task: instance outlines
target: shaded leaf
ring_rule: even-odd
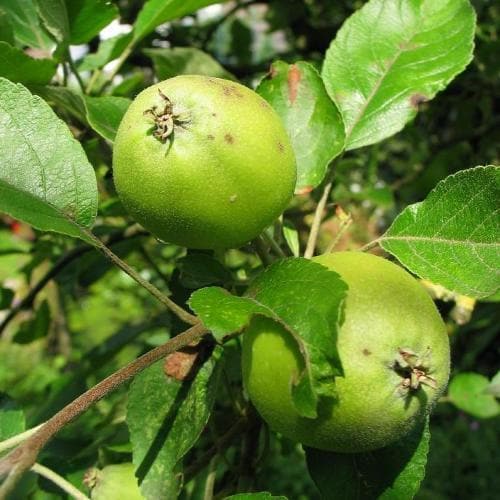
[[[301,415],[312,418],[316,417],[318,396],[332,390],[333,377],[342,373],[336,346],[337,331],[340,318],[341,305],[347,291],[347,287],[337,274],[321,265],[302,258],[279,260],[261,273],[249,288],[246,297],[236,297],[219,288],[204,288],[193,293],[189,302],[190,306],[216,338],[220,339],[247,326],[254,314],[263,315],[281,323],[296,341],[304,359],[304,371],[292,386],[292,397],[297,410]]]
[[[93,223],[97,210],[97,188],[95,174],[80,145],[72,136],[66,125],[59,119],[42,99],[29,93],[23,86],[14,84],[4,79],[0,79],[0,210],[28,223],[41,230],[60,232],[65,234],[84,238],[81,229],[90,227]]]
[[[305,448],[308,468],[312,478],[325,499],[340,498],[344,500],[410,500],[414,498],[424,477],[430,438],[428,423],[424,427],[420,426],[407,437],[388,447],[366,453],[354,454],[337,453],[309,448]]]
[[[454,292],[478,298],[489,296],[496,292],[500,285],[500,221],[498,217],[500,196],[500,167],[488,166],[459,171],[440,182],[424,201],[407,207],[395,220],[388,230],[381,238],[381,246],[396,257],[403,265],[422,278],[427,279]]]
[[[420,103],[431,99],[465,68],[472,58],[475,17],[474,11],[468,0],[424,0],[420,1],[404,0],[397,1],[371,0],[344,22],[326,54],[322,74],[327,91],[340,110],[346,127],[346,149],[350,150],[375,143],[398,132],[416,113]]]
[[[4,440],[21,433],[25,430],[25,419],[23,410],[10,398],[7,395],[0,393],[0,441]]]
[[[154,30],[159,25],[168,21],[178,18],[195,11],[203,7],[216,3],[220,3],[220,0],[148,0],[144,5],[138,15],[134,26],[133,37],[136,42],[143,38]]]
[[[231,281],[231,274],[221,263],[211,256],[203,253],[193,252],[178,261],[178,265],[180,272],[180,282],[186,288],[191,289],[195,289],[214,284],[223,284]]]
[[[287,500],[286,496],[275,496],[268,492],[259,492],[255,493],[242,493],[229,496],[223,500],[270,500],[274,499],[279,500]]]
[[[89,71],[99,69],[103,67],[109,62],[119,57],[125,49],[132,38],[132,33],[121,34],[111,38],[101,41],[98,48],[97,52],[86,55],[78,67],[79,71]]]
[[[131,102],[131,100],[123,97],[107,96],[101,97],[85,97],[85,101],[87,116],[87,120],[93,129],[106,139],[114,141],[118,127],[123,117]]]
[[[57,63],[51,59],[35,59],[25,54],[22,50],[12,46],[5,42],[0,41],[0,76],[15,82],[26,84],[47,84],[52,78],[56,71]]]
[[[208,54],[198,49],[191,47],[177,47],[173,48],[149,49],[144,49],[144,53],[153,60],[156,75],[159,80],[167,79],[182,74],[190,74],[203,75],[235,80],[234,76],[226,70],[214,59]]]
[[[82,123],[88,125],[100,135],[104,138],[112,142],[115,137],[117,129],[131,101],[127,98],[112,96],[93,97],[83,96],[65,87],[47,86],[43,87],[37,86],[32,89],[46,100],[63,108]]]
[[[127,412],[127,420],[133,448],[133,459],[142,494],[148,499],[169,498],[176,498],[180,480],[177,464],[196,442],[208,420],[214,401],[220,373],[218,359],[221,354],[218,347],[211,357],[201,365],[197,364],[195,378],[182,381],[166,377],[163,371],[163,362],[155,363],[135,378],[130,388]]]
[[[500,404],[495,398],[495,396],[487,392],[490,385],[488,378],[477,373],[460,373],[451,379],[448,395],[451,402],[460,409],[478,418],[491,418],[500,415]]]
[[[293,146],[297,162],[297,181],[296,190],[300,191],[305,189],[309,190],[319,185],[325,176],[329,163],[343,150],[345,138],[344,125],[338,110],[327,94],[320,76],[313,66],[305,62],[298,62],[291,65],[279,61],[272,64],[269,74],[259,85],[257,92],[268,101],[281,117]]]
[[[87,123],[85,102],[83,101],[82,96],[66,87],[58,86],[33,86],[30,87],[33,92],[40,96],[45,100],[68,111],[71,115],[82,123]]]
[[[70,43],[76,45],[86,43],[99,34],[100,31],[105,27],[114,19],[118,17],[119,13],[118,8],[108,0],[65,0],[70,26]]]
[[[51,317],[49,306],[46,300],[44,300],[37,309],[34,318],[21,324],[19,329],[14,336],[14,342],[21,344],[26,344],[38,339],[46,336],[49,329]]]
[[[59,44],[68,45],[70,40],[70,22],[66,6],[65,0],[35,0],[36,2],[38,13],[44,25],[47,30]]]
[[[54,47],[54,42],[43,27],[38,15],[35,0],[2,0],[2,8],[7,14],[14,33],[14,36],[20,48],[27,46],[30,47],[43,49],[48,51]]]
[[[0,287],[0,310],[9,308],[11,304],[14,297],[14,293],[11,289],[7,288],[4,288]]]
[[[0,41],[4,41],[13,46],[15,45],[14,32],[8,16],[7,12],[0,7]]]
[[[38,12],[46,28],[63,48],[71,44],[75,45],[82,44],[89,41],[94,37],[118,15],[118,8],[107,0],[37,0],[37,4]]]

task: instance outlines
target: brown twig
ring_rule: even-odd
[[[121,269],[143,287],[160,302],[164,305],[180,319],[186,323],[193,325],[197,324],[199,320],[196,317],[185,310],[165,295],[156,287],[151,283],[141,277],[140,274],[115,254],[98,238],[89,230],[84,229],[83,232],[92,242],[96,248],[102,252],[108,259]]]
[[[366,244],[362,247],[358,249],[358,251],[365,252],[379,245],[380,241],[383,238],[381,237]]]
[[[206,335],[209,331],[199,322],[192,327],[160,346],[148,352],[106,378],[77,398],[53,416],[35,433],[0,461],[0,477],[7,477],[0,489],[0,500],[4,500],[9,492],[13,488],[24,472],[34,465],[40,451],[63,427],[111,392],[163,357],[184,347]]]

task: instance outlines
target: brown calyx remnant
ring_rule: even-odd
[[[155,124],[155,129],[153,135],[162,142],[165,142],[173,133],[175,126],[180,126],[184,128],[185,126],[190,120],[188,113],[176,113],[173,108],[173,104],[169,98],[159,89],[158,90],[160,97],[165,101],[165,105],[162,111],[158,112],[157,109],[157,105],[144,111],[144,115],[149,115],[152,117]]]
[[[424,355],[420,356],[408,348],[400,348],[396,359],[394,363],[393,368],[398,375],[402,378],[399,389],[405,396],[412,391],[416,391],[423,384],[436,389],[437,385],[436,380],[428,374],[429,370],[428,362],[430,355],[429,347]]]

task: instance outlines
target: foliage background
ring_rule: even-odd
[[[25,409],[28,428],[40,422],[85,389],[153,346],[162,342],[181,327],[142,288],[94,252],[85,252],[64,268],[37,298],[33,310],[25,310],[10,326],[0,345],[0,389]],[[416,119],[392,139],[347,154],[338,163],[332,199],[354,217],[354,223],[342,238],[339,248],[356,248],[380,235],[404,206],[423,199],[439,180],[467,166],[499,164],[500,107],[500,6],[494,1],[474,0],[478,21],[474,62],[431,102],[422,104]],[[277,58],[291,63],[300,59],[319,64],[336,30],[363,1],[276,0],[229,2],[220,10],[210,7],[198,13],[162,26],[142,41],[122,69],[123,81],[107,90],[110,94],[131,97],[152,82],[157,69],[145,48],[195,47],[212,55],[228,72],[253,87]],[[499,435],[499,419],[478,419],[445,402],[439,403],[431,423],[432,438],[427,474],[418,499],[493,499],[500,490],[500,479],[494,463]],[[85,470],[97,462],[101,465],[127,460],[131,451],[124,419],[126,388],[108,397],[65,429],[45,450],[42,461],[80,486]],[[163,245],[140,233],[116,242],[112,249],[142,271],[143,276],[163,289],[170,289],[176,302],[183,303],[192,289],[204,284],[219,284],[232,278],[212,269],[209,277],[199,270],[205,254]],[[61,236],[38,232],[3,215],[0,219],[0,287],[15,291],[15,301],[64,253],[74,247],[76,242]],[[500,314],[496,302],[478,302],[469,320],[460,325],[452,319],[452,303],[440,301],[439,305],[448,322],[452,343],[454,373],[474,371],[490,378],[496,374],[500,348],[498,333]],[[269,437],[269,453],[260,461],[254,487],[295,499],[318,499],[318,494],[307,473],[299,446],[273,435]],[[60,108],[54,108],[73,126],[98,174],[100,190],[100,230],[103,235],[118,232],[129,223],[116,199],[111,180],[109,147]],[[251,277],[259,264],[249,251],[229,251],[224,261],[234,275]],[[53,485],[32,475],[17,493],[20,498],[48,499],[62,498]],[[230,400],[225,394],[219,398],[209,432],[220,434]],[[123,25],[134,21],[142,1],[118,1]],[[237,348],[225,368],[229,388],[239,387]],[[326,246],[338,229],[338,220],[332,217],[323,224],[320,245]],[[297,200],[296,213],[313,205],[307,196]],[[0,310],[11,302],[0,295]],[[90,41],[89,51],[96,51],[98,39]],[[299,227],[303,220],[293,219]]]

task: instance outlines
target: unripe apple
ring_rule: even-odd
[[[252,90],[235,82],[206,76],[182,75],[161,82],[146,89],[137,96],[125,114],[117,132],[113,155],[113,174],[117,191],[125,207],[133,218],[161,240],[192,248],[211,249],[237,247],[256,237],[285,210],[294,192],[296,177],[296,169],[294,153],[286,132],[277,114],[267,102]]]
[[[399,266],[380,257],[359,252],[340,252],[316,257],[315,261],[338,273],[348,286],[337,343],[344,374],[335,378],[335,391],[328,397],[320,399],[317,419],[305,418],[299,415],[292,401],[292,385],[303,368],[303,362],[295,340],[282,326],[268,318],[255,317],[243,335],[243,352],[242,363],[244,384],[251,400],[261,415],[275,431],[311,447],[340,452],[364,452],[384,447],[403,437],[424,419],[445,389],[448,380],[450,359],[449,343],[444,323],[431,298],[421,284]]]

